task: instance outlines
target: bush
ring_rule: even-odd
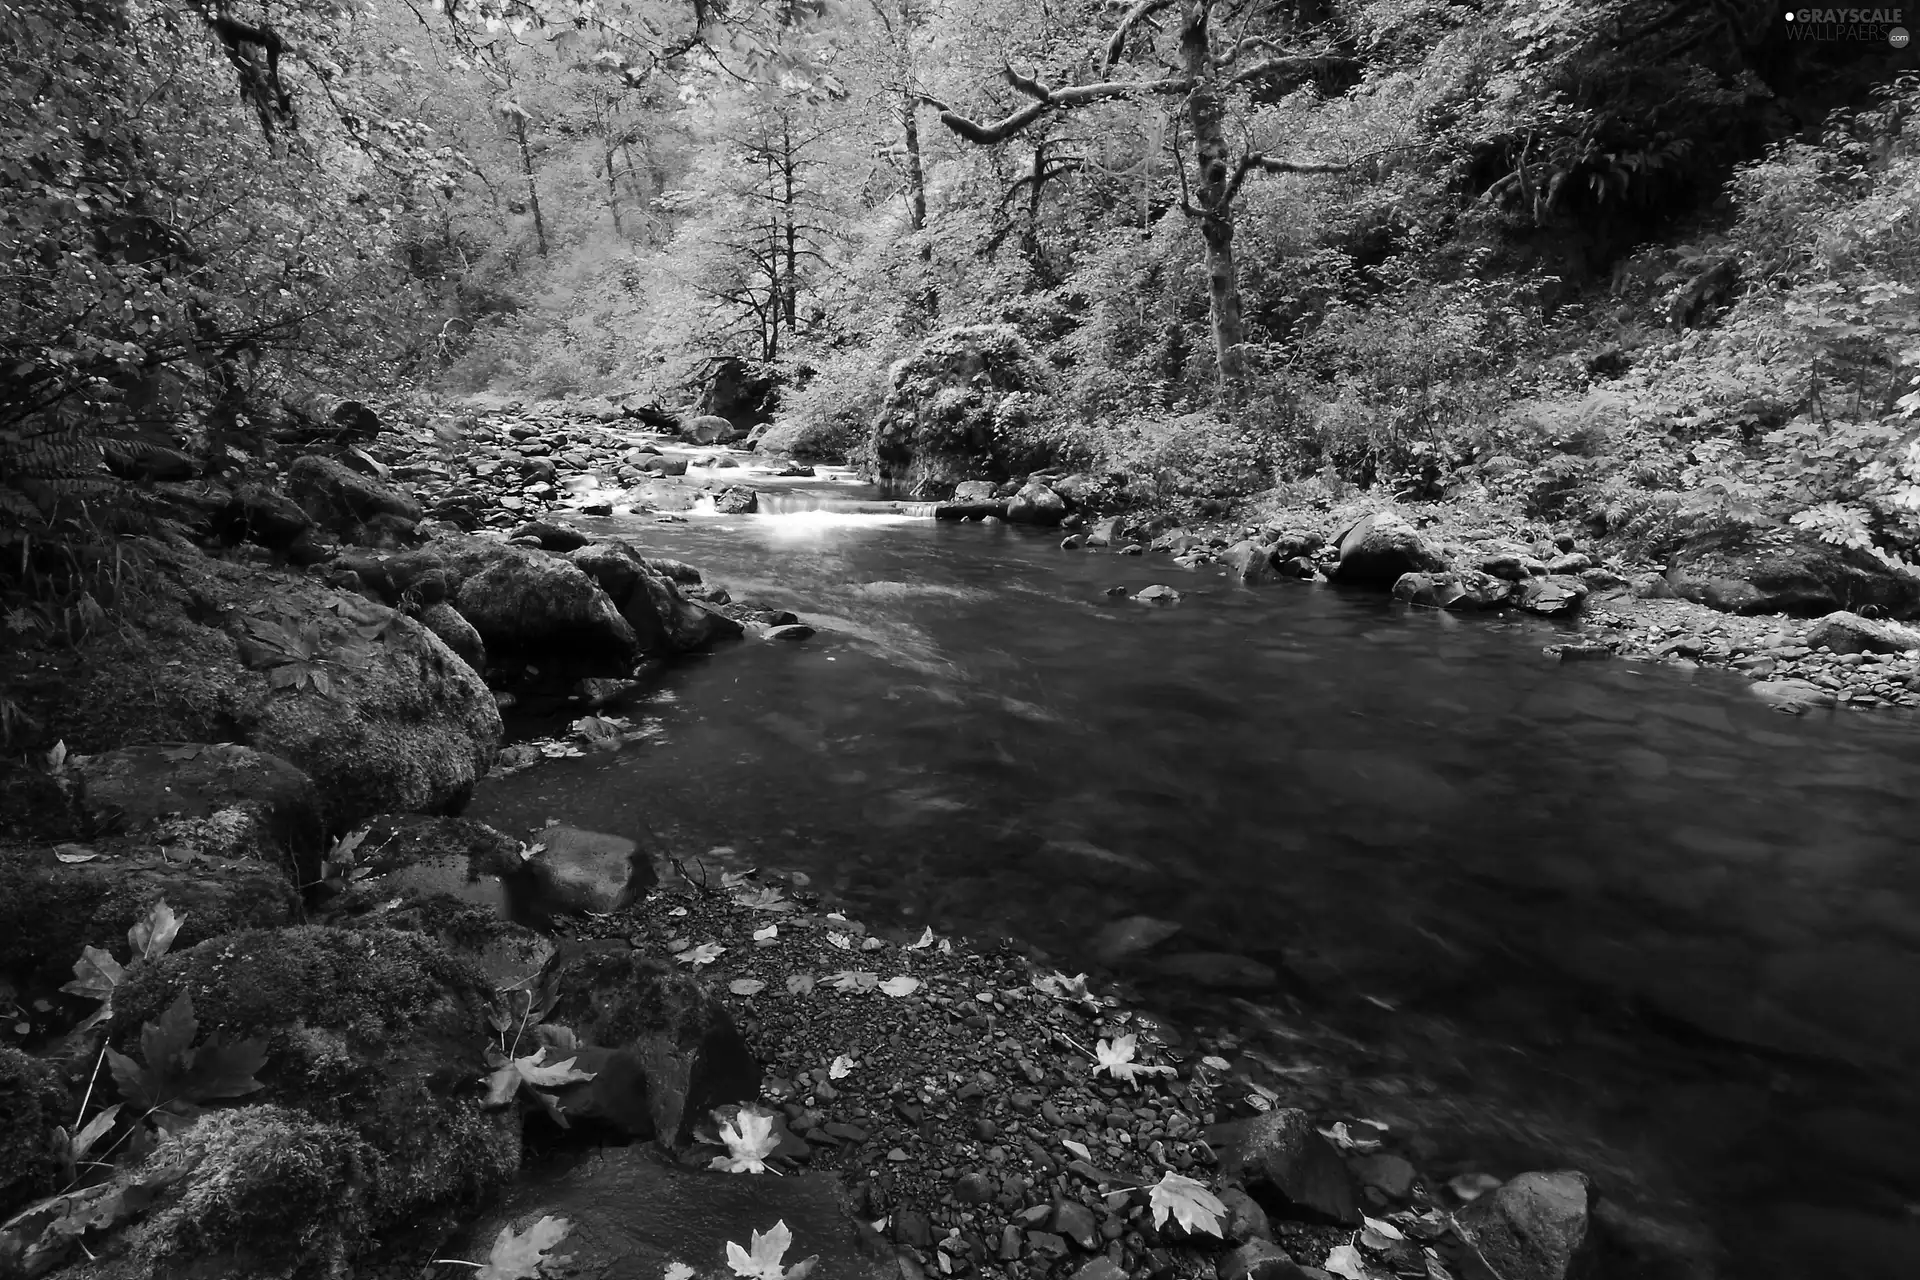
[[[1171,418],[1134,417],[1104,432],[1105,465],[1128,474],[1135,498],[1166,500],[1247,496],[1270,487],[1273,478],[1257,434],[1231,426],[1212,413],[1193,413]]]

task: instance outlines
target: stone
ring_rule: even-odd
[[[1286,1252],[1268,1239],[1250,1241],[1233,1250],[1222,1262],[1219,1269],[1220,1280],[1294,1280],[1303,1274]]]
[[[1071,1280],[1129,1280],[1128,1271],[1107,1257],[1101,1256],[1087,1262],[1072,1273]]]
[[[1827,647],[1837,654],[1870,653],[1901,653],[1911,650],[1920,650],[1920,629],[1895,623],[1872,620],[1851,612],[1842,610],[1824,616],[1809,626],[1803,642],[1812,649]]]
[[[1526,553],[1517,551],[1503,551],[1484,556],[1478,561],[1476,567],[1480,571],[1510,582],[1523,582],[1532,576],[1544,575],[1548,571],[1546,563]]]
[[[1008,502],[1005,518],[1011,523],[1049,526],[1058,525],[1067,513],[1066,501],[1046,485],[1037,481],[1031,481],[1021,488]]]
[[[1231,574],[1240,581],[1248,584],[1275,580],[1280,576],[1276,570],[1273,549],[1266,544],[1244,539],[1232,545],[1224,553],[1222,559]]]
[[[815,629],[809,625],[798,623],[790,623],[770,627],[763,634],[764,640],[797,641],[810,638],[816,634]]]
[[[1589,594],[1588,587],[1577,578],[1555,575],[1532,578],[1518,585],[1512,601],[1521,609],[1542,616],[1569,616],[1576,612]]]
[[[951,499],[955,503],[986,503],[995,500],[997,486],[995,482],[986,480],[969,480],[958,483],[954,488]]]
[[[1216,1194],[1226,1209],[1225,1235],[1229,1240],[1249,1243],[1258,1240],[1271,1241],[1273,1237],[1272,1227],[1264,1209],[1241,1187],[1229,1185],[1220,1188]]]
[[[1749,686],[1753,693],[1777,710],[1792,714],[1802,714],[1809,710],[1834,707],[1838,700],[1832,692],[1808,681],[1799,679],[1768,679],[1755,681]]]
[[[730,1103],[748,1103],[757,1099],[762,1072],[727,1010],[695,979],[616,941],[564,943],[542,979],[556,984],[561,994],[550,1020],[571,1027],[584,1043],[608,1047],[618,1055],[618,1074],[630,1084],[624,1114],[644,1113],[645,1129],[629,1126],[633,1137],[656,1137],[669,1146],[683,1145],[712,1109]],[[610,1093],[616,1080],[596,1078],[599,1093]],[[562,1092],[563,1106],[571,1095]]]
[[[628,907],[654,880],[651,862],[639,853],[637,843],[624,837],[562,825],[545,829],[535,843],[540,846],[526,861],[526,867],[540,890],[540,904],[547,912],[608,914]]]
[[[1461,569],[1438,573],[1407,573],[1394,583],[1392,593],[1395,598],[1417,606],[1457,610],[1494,609],[1505,603],[1515,590],[1508,581],[1477,570]]]
[[[1318,568],[1312,559],[1302,556],[1296,556],[1280,562],[1276,565],[1276,572],[1281,577],[1294,580],[1311,581],[1319,576]]]
[[[1389,588],[1406,573],[1438,573],[1448,568],[1444,556],[1402,518],[1390,513],[1374,513],[1363,518],[1338,536],[1339,559],[1331,575],[1336,582]]]
[[[1823,616],[1838,610],[1861,612],[1870,606],[1886,617],[1905,618],[1920,612],[1920,577],[1882,562],[1865,551],[1833,545],[1801,530],[1765,530],[1732,524],[1694,535],[1672,554],[1665,577],[1674,594],[1725,612],[1748,615],[1785,613],[1796,616]]]
[[[1589,1181],[1584,1174],[1569,1171],[1524,1173],[1475,1200],[1455,1215],[1459,1236],[1490,1274],[1502,1280],[1579,1280],[1595,1273],[1597,1244],[1590,1217]]]
[[[1374,1188],[1391,1200],[1404,1201],[1410,1196],[1416,1174],[1414,1168],[1403,1156],[1387,1153],[1379,1153],[1362,1157],[1353,1163],[1353,1171],[1362,1185]]]
[[[260,853],[278,859],[301,884],[317,878],[328,835],[322,800],[310,777],[282,758],[234,744],[149,744],[71,759],[69,767],[77,784],[76,800],[84,821],[93,830],[164,839],[170,819],[205,819],[222,810],[247,814],[266,846]]]
[[[1648,572],[1635,577],[1628,583],[1633,597],[1643,599],[1670,599],[1675,598],[1673,590],[1664,574]]]
[[[586,545],[591,539],[579,530],[545,521],[536,521],[523,524],[515,528],[509,535],[510,540],[533,538],[541,548],[547,551],[562,554]]]
[[[1098,1242],[1098,1224],[1091,1209],[1075,1200],[1062,1198],[1055,1201],[1049,1221],[1049,1229],[1088,1250],[1094,1249]]]
[[[659,656],[696,651],[718,640],[742,635],[742,625],[716,609],[703,607],[680,591],[680,584],[699,584],[699,571],[678,562],[645,557],[627,543],[599,541],[572,553],[569,559],[597,582],[632,628],[641,654]]]
[[[756,492],[750,489],[738,487],[731,487],[723,490],[714,497],[714,507],[717,514],[729,515],[752,514],[757,511],[758,499]]]
[[[1121,540],[1122,518],[1116,516],[1095,520],[1088,526],[1086,536],[1086,545],[1091,548],[1101,548],[1110,547]]]
[[[417,615],[417,620],[475,672],[484,674],[487,666],[487,653],[483,639],[477,629],[448,602],[442,600],[422,608]]]
[[[1550,560],[1547,566],[1549,574],[1562,575],[1577,575],[1594,567],[1591,557],[1583,553],[1569,551]]]
[[[980,1172],[974,1171],[961,1176],[954,1181],[952,1191],[955,1198],[964,1204],[983,1204],[992,1200],[997,1193],[997,1188],[992,1179]]]
[[[667,477],[682,476],[686,474],[690,460],[684,456],[669,457],[664,455],[656,455],[648,458],[641,465],[642,470]]]
[[[1180,593],[1166,584],[1155,584],[1143,588],[1132,596],[1134,600],[1149,604],[1166,605],[1178,604],[1180,597]]]
[[[1297,557],[1311,557],[1326,545],[1326,539],[1318,533],[1291,529],[1284,526],[1267,526],[1259,531],[1259,539],[1269,545],[1276,560],[1285,560]]]
[[[486,1258],[502,1228],[523,1231],[543,1217],[563,1218],[571,1228],[556,1252],[568,1258],[572,1275],[652,1280],[673,1273],[673,1262],[695,1266],[703,1276],[726,1256],[728,1242],[742,1243],[784,1221],[794,1237],[783,1261],[789,1266],[816,1255],[816,1280],[898,1280],[900,1273],[891,1255],[881,1260],[861,1253],[848,1196],[835,1174],[809,1172],[777,1177],[728,1175],[680,1166],[659,1153],[637,1146],[594,1150],[556,1175],[525,1181],[458,1234],[440,1253],[449,1257]]]
[[[309,453],[294,460],[285,479],[288,495],[320,527],[344,540],[359,541],[365,535],[368,524],[383,515],[414,523],[423,518],[423,509],[409,497],[372,478],[360,474],[333,459]]]
[[[460,584],[453,604],[478,632],[495,662],[523,662],[576,674],[627,675],[644,650],[631,624],[589,575],[566,558],[503,546],[496,557]]]
[[[256,481],[241,485],[235,492],[235,501],[229,523],[232,536],[274,549],[286,549],[314,526],[314,520],[299,505],[277,490]]]
[[[1059,545],[1061,550],[1071,551],[1083,549],[1088,544],[1085,535],[1076,533],[1065,537]]]
[[[1314,1215],[1347,1225],[1359,1225],[1361,1218],[1352,1177],[1336,1149],[1319,1134],[1309,1114],[1296,1108],[1278,1108],[1243,1123],[1228,1146],[1222,1162],[1222,1175],[1241,1178],[1250,1192],[1272,1212]]]
[[[1615,655],[1613,647],[1601,641],[1575,641],[1546,646],[1543,650],[1545,654],[1556,657],[1561,663],[1609,660]]]

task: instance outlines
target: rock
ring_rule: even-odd
[[[1318,568],[1311,559],[1301,556],[1296,556],[1280,562],[1276,565],[1276,573],[1283,578],[1296,580],[1311,581],[1319,576]]]
[[[158,1019],[182,994],[190,995],[202,1036],[264,1041],[265,1063],[254,1074],[274,1104],[352,1134],[366,1152],[357,1175],[364,1213],[351,1225],[362,1231],[419,1223],[438,1208],[471,1201],[499,1189],[519,1166],[519,1118],[511,1111],[485,1112],[475,1083],[486,1073],[481,1030],[494,992],[478,972],[427,937],[399,930],[302,926],[228,934],[134,968],[115,995],[110,1044],[137,1052],[142,1024]]]
[[[1548,573],[1547,563],[1521,552],[1507,551],[1484,556],[1477,564],[1478,571],[1512,582],[1525,582],[1528,578]]]
[[[1577,611],[1589,593],[1586,585],[1576,578],[1554,575],[1546,577],[1531,578],[1519,585],[1512,599],[1522,610],[1543,616],[1567,616]]]
[[[1085,535],[1075,533],[1064,538],[1059,545],[1061,550],[1072,551],[1083,549],[1087,544]]]
[[[49,1140],[55,1127],[72,1124],[72,1100],[57,1068],[8,1044],[0,1044],[0,1223],[18,1207],[56,1192],[63,1180],[60,1163],[54,1156]],[[0,1257],[4,1257],[4,1236],[0,1234]]]
[[[1393,1154],[1381,1153],[1362,1157],[1353,1164],[1353,1171],[1362,1185],[1374,1188],[1391,1200],[1404,1201],[1410,1196],[1416,1174],[1412,1165],[1405,1158]]]
[[[561,1174],[526,1181],[439,1252],[444,1256],[485,1259],[503,1227],[523,1231],[543,1217],[563,1218],[571,1227],[560,1248],[572,1275],[650,1280],[673,1273],[672,1262],[688,1264],[701,1275],[718,1274],[729,1242],[744,1244],[779,1221],[786,1223],[794,1239],[783,1260],[788,1267],[817,1254],[814,1280],[899,1280],[900,1273],[891,1256],[881,1261],[861,1254],[846,1195],[834,1175],[810,1172],[779,1177],[743,1176],[687,1169],[641,1146],[596,1150],[569,1164]]]
[[[1598,641],[1574,641],[1544,647],[1543,653],[1557,658],[1561,663],[1608,660],[1614,656],[1614,650],[1611,645]]]
[[[314,525],[314,521],[301,507],[279,491],[260,483],[246,483],[237,488],[228,531],[234,537],[278,550],[287,549]]]
[[[699,571],[677,562],[649,559],[624,542],[599,542],[580,549],[569,556],[572,562],[594,579],[633,630],[639,654],[659,656],[696,651],[718,640],[742,635],[742,625],[722,613],[689,600],[679,589],[678,582],[699,583]]]
[[[1060,1198],[1055,1201],[1049,1221],[1049,1229],[1087,1250],[1093,1250],[1099,1242],[1098,1224],[1091,1210],[1085,1205],[1075,1200]]]
[[[815,629],[809,625],[797,623],[789,623],[768,628],[763,634],[763,638],[768,640],[795,641],[807,639],[816,634]]]
[[[411,523],[423,519],[424,511],[409,497],[330,458],[309,454],[297,458],[289,469],[286,482],[289,496],[318,526],[348,541],[360,541],[368,534],[368,526],[379,517],[390,517]]]
[[[1595,1272],[1597,1246],[1589,1214],[1590,1202],[1588,1178],[1579,1172],[1524,1173],[1479,1198],[1455,1215],[1461,1237],[1487,1272],[1501,1280],[1578,1280]]]
[[[104,464],[110,473],[126,479],[145,482],[182,482],[194,479],[200,472],[200,463],[189,454],[146,440],[136,449],[124,447],[116,443],[109,443],[101,451]]]
[[[620,942],[566,943],[549,965],[545,980],[556,983],[561,994],[551,1020],[571,1028],[587,1043],[611,1047],[618,1056],[616,1078],[597,1079],[599,1112],[628,1116],[626,1126],[635,1137],[656,1136],[667,1145],[680,1146],[713,1107],[756,1100],[761,1070],[725,1008],[694,978],[644,956]],[[573,1095],[563,1094],[563,1103],[574,1105]],[[614,1086],[623,1082],[622,1096],[615,1096]]]
[[[1673,590],[1664,574],[1651,572],[1634,577],[1629,584],[1632,597],[1644,599],[1670,599],[1675,598]]]
[[[1426,573],[1407,573],[1394,583],[1392,593],[1396,598],[1418,606],[1457,610],[1494,609],[1505,603],[1514,591],[1513,585],[1502,579],[1474,569],[1460,569],[1438,574]]]
[[[1760,530],[1744,526],[1718,528],[1692,537],[1671,556],[1666,576],[1673,594],[1725,612],[1747,614],[1785,613],[1797,616],[1822,616],[1838,610],[1861,611],[1870,606],[1888,617],[1905,618],[1920,612],[1920,577],[1885,564],[1863,551],[1835,546],[1799,530]]]
[[[1111,964],[1127,956],[1148,950],[1178,933],[1182,927],[1174,922],[1143,915],[1136,915],[1114,921],[1101,930],[1093,942],[1094,953],[1103,963]]]
[[[756,492],[747,488],[733,487],[721,491],[714,499],[714,508],[717,513],[727,515],[752,514],[757,511],[758,500]]]
[[[1133,595],[1133,599],[1144,603],[1172,605],[1180,601],[1180,593],[1169,586],[1162,584],[1155,584],[1144,588]]]
[[[1248,584],[1275,580],[1280,576],[1276,570],[1273,549],[1266,544],[1244,540],[1229,547],[1222,558],[1230,573],[1239,580]]]
[[[1401,518],[1390,513],[1376,513],[1365,517],[1343,532],[1337,540],[1339,560],[1330,576],[1337,582],[1389,588],[1406,573],[1439,573],[1447,568],[1446,561],[1438,550]]]
[[[1217,1194],[1227,1211],[1225,1234],[1228,1240],[1250,1243],[1257,1240],[1270,1242],[1274,1236],[1266,1211],[1243,1189],[1237,1186],[1228,1185],[1220,1188]]]
[[[1576,575],[1594,567],[1592,558],[1583,553],[1568,551],[1568,553],[1557,556],[1548,562],[1548,573],[1558,575]]]
[[[555,671],[626,676],[644,650],[629,621],[588,574],[567,559],[514,548],[501,548],[499,556],[461,583],[454,601],[456,609],[475,627],[494,662],[524,662]]]
[[[264,845],[260,854],[280,860],[300,884],[317,879],[328,833],[320,795],[307,775],[281,758],[233,744],[157,744],[122,748],[97,755],[74,758],[70,767],[77,783],[77,804],[91,830],[165,839],[170,819],[207,819],[222,809],[247,814]]]
[[[545,829],[536,843],[540,846],[527,860],[526,867],[541,890],[540,905],[549,912],[606,914],[626,908],[654,879],[651,863],[641,855],[635,842],[624,837],[562,825]]]
[[[427,606],[419,611],[417,620],[475,672],[484,673],[487,668],[487,653],[484,642],[477,629],[449,603],[443,600]]]
[[[1278,981],[1277,973],[1269,966],[1245,956],[1222,952],[1196,951],[1164,956],[1154,961],[1153,969],[1160,974],[1220,990],[1271,990]]]
[[[1826,615],[1811,625],[1806,632],[1804,643],[1813,650],[1825,647],[1838,654],[1870,652],[1877,653],[1900,653],[1910,650],[1920,650],[1920,629],[1895,623],[1872,620],[1845,610]]]
[[[327,803],[329,828],[342,831],[381,811],[439,811],[461,805],[493,759],[502,727],[492,695],[474,672],[419,623],[303,576],[148,545],[143,605],[81,645],[77,668],[38,696],[22,681],[9,693],[75,752],[86,753],[126,743],[234,741],[285,760],[309,776]],[[382,636],[369,642],[356,628],[378,626]]]
[[[1092,522],[1088,527],[1086,535],[1086,545],[1091,548],[1102,548],[1112,546],[1121,539],[1122,518],[1117,516],[1103,518]]]
[[[1837,704],[1837,699],[1832,692],[1808,681],[1797,679],[1769,679],[1756,681],[1749,686],[1754,694],[1778,710],[1794,714],[1801,714],[1810,709],[1830,708]]]
[[[866,442],[875,480],[885,489],[908,497],[935,498],[966,478],[983,474],[1011,475],[1030,451],[1049,407],[1044,392],[1055,382],[1051,369],[1012,325],[978,325],[948,329],[927,339],[918,350],[889,368],[887,393]]]
[[[1128,1272],[1109,1258],[1102,1256],[1087,1262],[1072,1273],[1071,1280],[1129,1280]]]
[[[970,480],[961,482],[954,487],[950,500],[956,503],[986,503],[994,500],[997,486],[994,482],[986,480]]]
[[[509,535],[510,540],[533,538],[542,549],[559,554],[569,552],[587,544],[592,539],[578,530],[545,521],[536,521],[523,524],[515,528]]]
[[[1005,518],[1011,523],[1049,526],[1058,525],[1067,513],[1066,501],[1046,485],[1034,480],[1022,487],[1008,502]]]
[[[683,456],[669,457],[662,455],[657,455],[648,458],[641,466],[642,470],[664,476],[672,477],[685,475],[689,464],[689,459]]]
[[[1326,545],[1326,539],[1317,533],[1309,531],[1300,531],[1282,526],[1270,525],[1259,530],[1259,540],[1269,545],[1276,560],[1284,560],[1296,557],[1311,557]]]
[[[1317,1131],[1308,1113],[1296,1108],[1278,1108],[1245,1122],[1229,1146],[1221,1167],[1224,1176],[1242,1178],[1250,1192],[1271,1211],[1316,1215],[1347,1225],[1359,1225],[1361,1219],[1352,1178],[1338,1152]]]
[[[1262,1239],[1251,1241],[1237,1248],[1222,1261],[1219,1272],[1220,1280],[1295,1280],[1303,1274],[1286,1252],[1270,1241]]]

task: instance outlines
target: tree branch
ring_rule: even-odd
[[[1103,73],[1121,58],[1127,38],[1136,25],[1172,4],[1174,0],[1142,0],[1125,15],[1109,40],[1102,65]]]
[[[1281,160],[1258,152],[1250,152],[1242,156],[1225,189],[1221,204],[1226,205],[1233,201],[1248,174],[1256,170],[1268,173],[1324,174],[1346,172],[1352,167],[1346,163]]]

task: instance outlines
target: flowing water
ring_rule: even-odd
[[[725,844],[739,863],[802,870],[876,924],[1014,937],[1046,949],[1062,966],[1117,975],[1180,1024],[1232,1031],[1279,1089],[1340,1113],[1379,1117],[1427,1175],[1580,1166],[1614,1199],[1681,1222],[1696,1214],[1727,1252],[1726,1277],[1920,1276],[1920,881],[1915,845],[1920,736],[1912,719],[1828,713],[1797,719],[1768,711],[1736,678],[1623,662],[1562,666],[1540,654],[1553,626],[1410,611],[1378,596],[1292,583],[1248,588],[1151,557],[1060,552],[1056,536],[1002,525],[939,524],[845,490],[825,502],[795,488],[770,516],[588,522],[703,569],[739,597],[795,609],[819,634],[803,644],[748,642],[681,666],[628,712],[657,726],[655,739],[615,755],[558,761],[485,787],[471,815],[522,833],[552,817],[688,854]],[[1177,607],[1150,607],[1105,592],[1160,582],[1183,593]]]

